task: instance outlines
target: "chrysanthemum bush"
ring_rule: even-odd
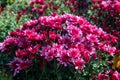
[[[120,29],[120,18],[119,20],[120,14],[120,0],[93,0],[93,5],[91,9],[92,13],[91,16],[91,20],[93,20],[95,24],[100,26],[101,27],[106,31],[112,34],[117,37],[118,37],[118,41],[120,42],[120,31],[119,33]]]
[[[53,15],[57,13],[58,14],[72,13],[75,14],[85,16],[89,17],[88,16],[87,14],[86,14],[88,10],[91,6],[91,2],[93,1],[89,0],[60,0],[62,1],[58,0],[30,0],[27,7],[24,7],[23,10],[19,11],[18,14],[17,18],[17,22],[19,22],[19,18],[20,19],[22,15],[26,14],[30,16],[30,18],[34,19],[37,18],[39,17],[37,16],[49,15],[53,14]]]
[[[27,7],[24,7],[22,11],[21,9],[18,13],[17,20],[18,23],[20,21],[18,20],[22,17],[20,16],[27,14],[30,18],[35,19],[39,17],[40,16],[46,15],[50,15],[53,14],[53,15],[57,13],[57,14],[72,13],[77,14],[79,5],[78,6],[78,1],[76,0],[60,0],[62,1],[58,0],[30,0]]]
[[[93,5],[91,9],[92,12],[91,13],[90,20],[93,20],[93,23],[101,27],[102,27],[102,29],[111,34],[112,34],[117,37],[117,41],[118,41],[116,45],[116,48],[117,46],[120,50],[120,44],[119,46],[120,40],[120,35],[119,30],[120,32],[120,26],[119,24],[120,20],[119,22],[120,8],[119,10],[120,6],[120,0],[93,0],[93,4],[91,5]],[[118,72],[119,72],[120,68],[119,60],[120,62],[119,56],[120,54],[116,55],[115,54],[113,61],[112,60],[113,64],[112,67],[108,70],[103,72],[102,75],[100,72],[99,77],[100,78],[104,78],[109,79],[109,77],[113,79],[111,80],[119,80],[120,74]],[[115,70],[119,71],[117,72],[115,72],[112,70],[110,70],[111,68]],[[119,75],[119,77],[117,78],[114,77],[117,75]],[[109,57],[104,57],[107,58]]]
[[[13,31],[9,32],[9,34],[6,38],[1,44],[0,42],[0,51],[3,52],[7,52],[11,60],[8,64],[13,72],[14,77],[15,76],[19,73],[23,71],[30,70],[31,72],[33,68],[36,68],[36,69],[42,67],[43,67],[46,62],[50,63],[53,61],[57,64],[62,65],[65,67],[73,66],[78,72],[81,75],[82,70],[87,67],[86,64],[90,64],[89,63],[91,59],[96,59],[98,54],[106,53],[111,57],[115,55],[118,51],[114,45],[116,43],[116,39],[117,38],[112,35],[108,34],[101,29],[94,25],[91,25],[87,20],[80,16],[76,16],[71,14],[64,14],[64,15],[44,16],[39,17],[39,19],[31,20],[25,23],[17,29]],[[36,64],[40,64],[39,67],[35,67]],[[119,75],[115,75],[116,79],[118,76],[118,80],[119,80]],[[116,73],[120,74],[116,70],[115,74]]]

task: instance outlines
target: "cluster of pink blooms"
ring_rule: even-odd
[[[120,23],[119,19],[120,15],[119,16],[120,12],[120,0],[93,0],[94,6],[93,5],[92,10],[97,10],[97,16],[96,18],[93,14],[91,17],[91,19],[93,19],[95,23],[95,24],[99,24],[99,22],[101,22],[101,26],[103,29],[104,30],[112,34],[118,38],[118,42],[120,42],[120,31],[119,33],[120,29]],[[99,16],[101,17],[98,17]]]
[[[105,73],[99,73],[98,76],[98,80],[120,80],[120,73],[116,71],[108,70],[110,71],[106,71]]]
[[[32,12],[36,12],[40,15],[43,15],[45,10],[49,7],[46,5],[44,0],[32,0],[28,3],[30,4],[32,8],[31,9]],[[36,7],[35,4],[38,4]]]
[[[25,14],[26,13],[31,13],[29,14],[34,13],[32,16],[34,19],[36,16],[36,14],[38,19],[38,16],[48,15],[51,14],[46,11],[51,11],[51,13],[55,12],[59,12],[57,11],[60,10],[60,13],[63,14],[65,13],[65,9],[64,12],[61,8],[61,5],[63,5],[67,7],[68,10],[69,8],[70,12],[74,12],[74,13],[78,11],[78,1],[76,0],[61,0],[61,2],[58,6],[58,3],[56,6],[56,1],[42,0],[30,0],[29,5],[29,7],[27,7],[19,12],[18,13],[17,18],[17,22],[20,20],[21,16]]]
[[[94,3],[98,3],[97,6],[98,7],[104,10],[109,11],[114,11],[120,13],[120,0],[93,0]]]
[[[107,52],[112,56],[116,53],[118,52],[116,48],[111,45],[111,43],[115,43],[117,38],[112,35],[108,34],[101,29],[94,25],[91,25],[87,20],[82,17],[69,14],[63,14],[65,15],[46,16],[39,17],[39,19],[33,20],[31,20],[25,23],[19,28],[11,32],[9,32],[9,34],[4,41],[5,42],[0,43],[0,49],[2,52],[6,52],[7,50],[10,54],[14,55],[15,59],[9,63],[10,67],[15,71],[15,74],[19,72],[20,70],[24,70],[30,67],[31,64],[33,59],[40,59],[37,57],[42,57],[48,61],[55,60],[57,60],[60,64],[65,66],[72,65],[76,68],[74,69],[80,70],[84,68],[85,67],[85,63],[89,62],[91,58],[96,58],[97,56],[97,51],[106,52]]]
[[[39,0],[32,0],[28,3],[33,7],[32,10],[33,11],[45,12],[43,11],[46,9],[51,9],[58,10],[62,4],[64,4],[69,7],[67,8],[71,10],[71,12],[76,12],[78,7],[78,1],[76,0],[61,0],[61,4],[59,5],[55,5],[55,1]],[[37,6],[35,6],[35,4],[40,4]],[[73,5],[77,5],[75,6],[73,8]]]

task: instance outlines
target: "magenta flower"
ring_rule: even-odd
[[[109,80],[120,80],[120,73],[118,71],[106,70],[108,71],[104,71],[106,72],[102,74],[100,72],[98,75],[98,80],[104,80],[102,79]]]
[[[115,8],[118,13],[120,13],[120,1],[118,1],[120,0],[116,1]]]
[[[24,55],[24,57],[28,55],[28,52],[27,51],[18,49],[18,51],[16,51],[16,56],[19,57],[23,57]]]
[[[74,64],[75,68],[76,69],[80,70],[81,69],[84,67],[84,61],[82,59],[78,59],[76,60],[75,60],[73,64]]]
[[[87,39],[92,42],[98,42],[98,39],[96,35],[95,35],[90,34],[86,36]]]
[[[69,56],[74,59],[79,58],[80,57],[80,53],[79,49],[74,48],[70,48],[69,51]]]
[[[98,76],[98,80],[104,80],[102,79],[106,80],[109,80],[109,76],[107,74],[103,74],[99,73]]]
[[[15,76],[17,72],[18,74],[20,70],[24,70],[30,67],[31,63],[31,61],[27,59],[28,60],[24,60],[20,58],[16,57],[15,56],[14,60],[9,63],[9,67],[10,66],[13,71],[14,69],[14,76]]]
[[[62,65],[67,66],[70,62],[71,59],[67,50],[62,50],[59,56],[58,61],[61,63],[59,64],[64,64]]]
[[[112,76],[112,80],[120,80],[120,72],[119,74],[116,70],[112,75],[111,78]]]
[[[55,32],[49,31],[49,35],[50,39],[55,40],[58,38],[58,34],[53,33]]]

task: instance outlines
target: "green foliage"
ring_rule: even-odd
[[[0,42],[4,40],[2,39],[6,38],[4,37],[7,36],[8,32],[12,30],[14,30],[19,27],[21,27],[19,26],[30,19],[26,16],[28,15],[23,15],[19,22],[20,23],[16,23],[17,10],[18,11],[22,9],[27,5],[25,1],[23,0],[18,0],[20,1],[16,1],[12,4],[11,5],[7,5],[5,9],[0,15]]]
[[[4,73],[4,71],[0,71],[0,80],[12,80],[12,76],[9,75]]]

